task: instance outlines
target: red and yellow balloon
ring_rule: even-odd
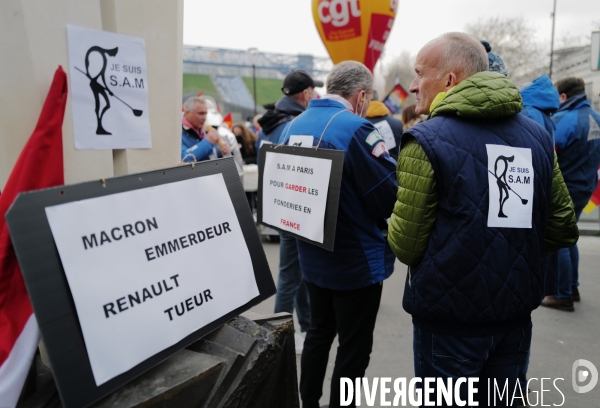
[[[329,53],[331,58],[335,64],[345,60],[354,60],[364,63],[372,72],[391,30],[396,14],[398,0],[312,0],[312,8],[314,20],[322,40]]]

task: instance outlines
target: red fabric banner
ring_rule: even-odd
[[[67,77],[62,67],[58,67],[35,129],[22,151],[0,196],[0,381],[6,379],[3,374],[7,369],[7,362],[10,358],[16,343],[20,342],[24,327],[33,314],[32,308],[4,218],[7,211],[19,193],[27,191],[56,186],[64,184],[62,127],[67,97]],[[13,360],[10,365],[10,380],[21,377],[15,371],[15,367],[22,368],[23,364],[16,364]],[[0,399],[5,401],[15,397],[3,394],[8,387],[1,386],[0,391]],[[36,348],[31,351],[31,356],[22,376],[23,382]],[[19,384],[12,384],[13,392],[20,393],[23,383]],[[19,359],[23,358],[22,350],[19,351]]]

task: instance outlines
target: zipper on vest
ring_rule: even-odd
[[[412,281],[411,273],[410,269],[411,269],[409,265],[407,272],[408,270],[408,283],[410,288],[412,285],[411,279]]]

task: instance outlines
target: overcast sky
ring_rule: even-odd
[[[247,49],[255,46],[258,50],[293,54],[306,53],[318,56],[328,56],[314,23],[311,8],[311,0],[184,0],[184,28],[183,39],[185,45],[198,45],[221,48]],[[532,26],[537,27],[537,39],[548,43],[548,53],[550,48],[552,0],[399,0],[399,6],[393,29],[385,47],[386,59],[400,54],[403,49],[415,54],[429,40],[447,31],[463,31],[465,24],[474,22],[481,18],[500,16],[505,17],[523,16]],[[589,36],[592,30],[592,21],[600,21],[600,0],[557,0],[556,40],[566,35]]]

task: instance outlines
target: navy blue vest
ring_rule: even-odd
[[[465,336],[488,335],[529,324],[531,311],[539,306],[543,295],[544,281],[541,254],[546,228],[553,173],[553,148],[551,140],[539,125],[521,115],[514,115],[506,118],[478,120],[441,116],[435,117],[410,129],[407,133],[415,137],[425,151],[434,169],[438,193],[438,206],[435,224],[423,259],[418,266],[410,269],[403,300],[403,308],[413,316],[413,321],[416,326],[435,332]],[[531,149],[534,172],[534,184],[532,229],[487,227],[489,199],[488,160],[486,144],[510,146]]]

